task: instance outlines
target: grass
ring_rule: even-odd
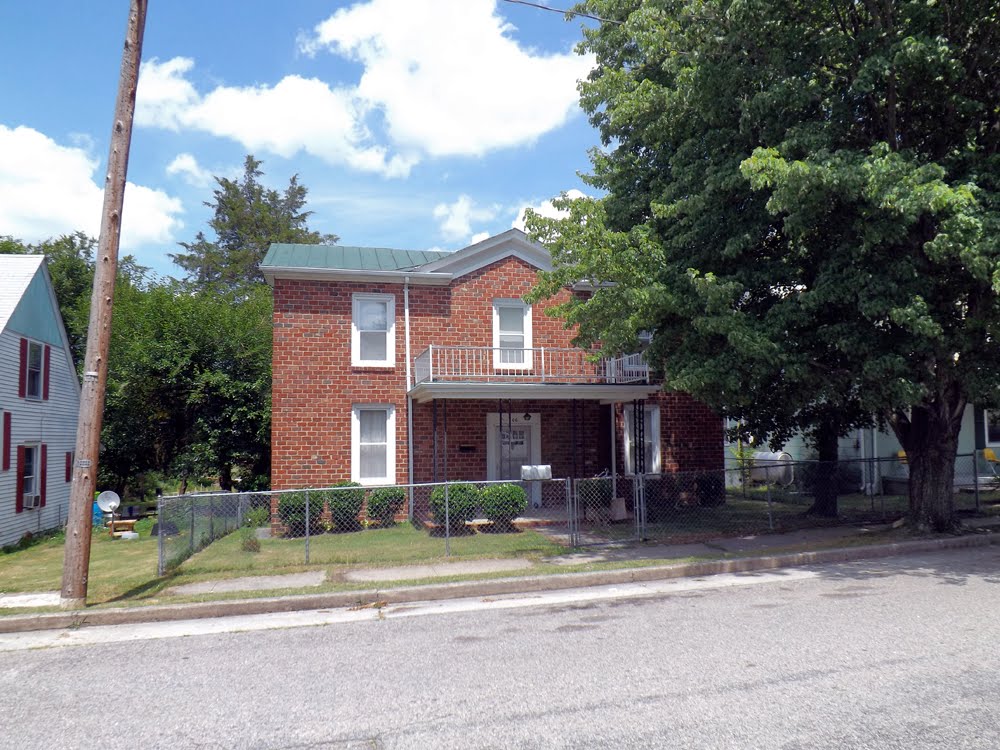
[[[460,559],[522,557],[544,557],[565,552],[565,547],[534,531],[505,534],[471,534],[451,538],[451,558],[445,558],[445,540],[405,523],[386,529],[376,529],[352,533],[320,535],[310,538],[310,565],[366,566],[418,564]],[[181,565],[179,571],[185,575],[213,574],[225,571],[237,571],[242,575],[264,574],[281,569],[304,566],[304,538],[261,540],[261,551],[257,553],[242,552],[238,535],[231,534],[198,553]]]
[[[157,539],[149,536],[152,520],[146,519],[135,524],[140,536],[138,540],[126,541],[112,538],[107,533],[96,530],[92,538],[88,588],[88,600],[97,603],[110,602],[128,593],[141,591],[155,577],[157,556]],[[23,550],[0,554],[0,591],[7,593],[58,590],[61,586],[65,534],[59,533],[46,538]]]

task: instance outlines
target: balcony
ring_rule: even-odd
[[[648,385],[650,381],[649,369],[641,354],[631,354],[614,358],[600,358],[594,353],[575,348],[552,348],[542,347],[526,349],[433,345],[413,359],[413,387],[424,384],[463,383],[499,384],[504,383],[539,384],[626,385]]]

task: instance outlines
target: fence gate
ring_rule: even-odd
[[[642,540],[646,534],[646,488],[643,476],[600,476],[592,478],[573,480],[567,513],[571,546],[606,544]]]

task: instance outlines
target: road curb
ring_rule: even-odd
[[[594,586],[633,583],[730,573],[750,572],[816,564],[841,563],[903,555],[988,546],[1000,542],[1000,535],[984,533],[959,537],[739,558],[615,570],[522,577],[341,592],[138,607],[101,609],[28,615],[12,615],[0,617],[0,633],[9,633],[94,626],[171,621],[321,609],[347,608],[383,603],[390,604],[484,596],[498,596]]]

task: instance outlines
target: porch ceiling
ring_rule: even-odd
[[[603,403],[614,403],[645,399],[660,391],[662,386],[655,384],[592,384],[560,383],[482,383],[439,382],[435,383],[418,383],[408,393],[418,404],[435,399],[487,399],[546,400],[591,400]]]

